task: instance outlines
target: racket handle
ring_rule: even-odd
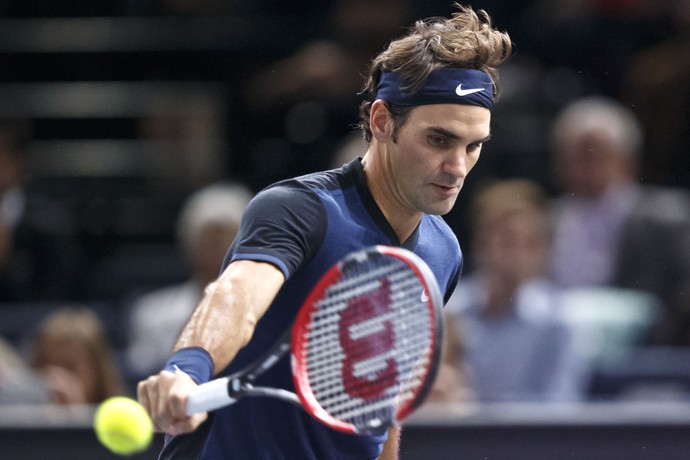
[[[200,412],[207,412],[233,403],[237,400],[229,395],[229,387],[230,377],[222,377],[200,385],[192,390],[188,397],[186,408],[186,414],[190,416]]]

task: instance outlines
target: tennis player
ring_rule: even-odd
[[[350,251],[377,244],[399,246],[412,250],[430,266],[447,300],[460,275],[463,260],[457,238],[441,217],[452,209],[465,178],[478,161],[483,144],[489,139],[491,112],[498,93],[497,68],[512,52],[508,35],[495,29],[486,13],[458,5],[451,18],[434,18],[417,22],[407,35],[392,42],[373,62],[364,93],[360,124],[369,147],[365,154],[340,168],[279,182],[258,193],[246,209],[238,236],[229,249],[219,278],[207,287],[205,295],[178,339],[175,350],[164,370],[138,384],[138,400],[147,408],[158,431],[168,433],[161,459],[398,459],[398,427],[370,435],[349,435],[327,428],[298,407],[272,398],[248,397],[215,412],[185,416],[186,396],[193,386],[242,369],[271,346],[291,324],[305,297],[324,272]],[[290,364],[287,356],[260,376],[255,385],[293,389]]]

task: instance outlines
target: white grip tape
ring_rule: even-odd
[[[230,397],[228,393],[228,386],[229,378],[225,377],[216,379],[200,385],[192,390],[188,397],[186,408],[186,414],[190,416],[197,413],[214,410],[234,402],[235,398]]]

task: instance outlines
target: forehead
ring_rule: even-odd
[[[585,131],[574,131],[563,136],[560,142],[555,145],[555,152],[560,156],[566,158],[573,158],[577,157],[591,159],[606,159],[616,157],[625,157],[624,152],[601,130],[589,130]]]
[[[436,128],[443,129],[458,135],[467,136],[477,136],[481,138],[488,136],[490,132],[491,111],[486,108],[477,106],[457,104],[430,104],[415,107],[410,114],[407,122],[420,129],[431,129]]]

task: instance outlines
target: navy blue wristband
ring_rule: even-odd
[[[163,369],[172,372],[180,370],[189,375],[197,384],[201,384],[210,381],[213,375],[214,367],[213,361],[208,351],[199,347],[191,347],[187,348],[183,348],[175,352],[167,362]]]

